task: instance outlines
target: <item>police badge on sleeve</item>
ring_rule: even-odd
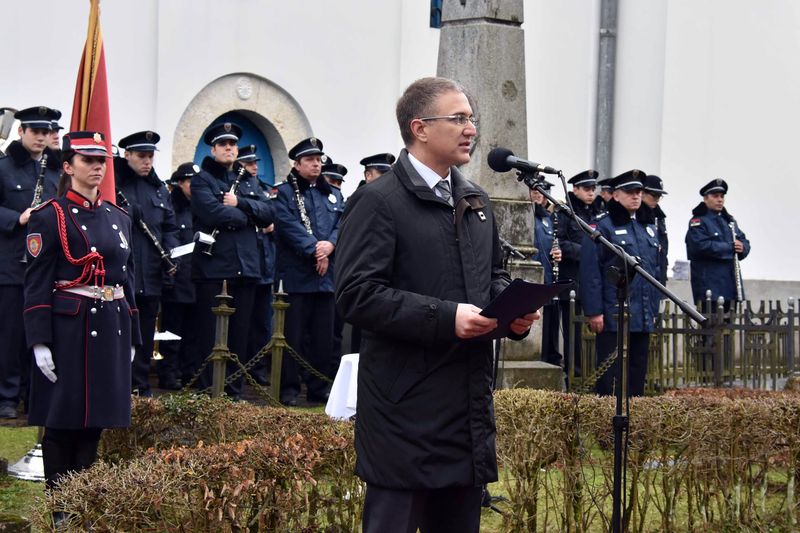
[[[42,247],[42,237],[40,233],[32,233],[27,236],[27,248],[28,252],[31,256],[35,258],[40,254]]]

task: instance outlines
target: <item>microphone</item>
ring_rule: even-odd
[[[544,165],[516,157],[510,149],[498,147],[490,151],[487,158],[488,164],[491,169],[497,172],[507,172],[513,168],[518,170],[543,173],[548,174],[560,174],[561,171],[549,166]]]
[[[507,241],[501,237],[498,237],[502,248],[507,254],[515,256],[521,259],[525,259],[526,256],[523,254],[516,248]]]

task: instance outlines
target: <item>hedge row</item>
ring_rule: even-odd
[[[357,531],[365,490],[353,473],[354,459],[351,423],[333,422],[324,415],[289,411],[197,397],[174,396],[163,401],[144,399],[134,403],[134,423],[131,429],[106,432],[102,444],[102,461],[90,470],[71,476],[47,498],[48,509],[71,513],[75,531],[91,526],[94,531]],[[705,393],[634,399],[631,403],[625,518],[627,531],[697,531],[796,530],[800,511],[794,488],[800,469],[800,396],[783,394]],[[518,389],[497,392],[495,404],[498,432],[498,456],[504,471],[502,482],[510,502],[503,507],[503,531],[595,531],[609,528],[613,457],[613,399]]]

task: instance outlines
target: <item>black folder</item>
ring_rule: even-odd
[[[481,311],[481,315],[492,318],[496,318],[498,322],[498,327],[486,334],[475,338],[475,340],[481,340],[502,338],[507,336],[511,333],[510,326],[515,319],[538,310],[562,292],[574,287],[574,282],[570,280],[565,280],[552,284],[538,284],[516,278]]]

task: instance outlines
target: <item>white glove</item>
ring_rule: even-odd
[[[131,346],[131,364],[134,360],[136,352],[136,348],[135,346]]]
[[[33,350],[37,366],[46,378],[55,384],[57,377],[55,373],[54,374],[55,366],[52,358],[52,354],[50,348],[43,344],[37,344],[33,346]]]

